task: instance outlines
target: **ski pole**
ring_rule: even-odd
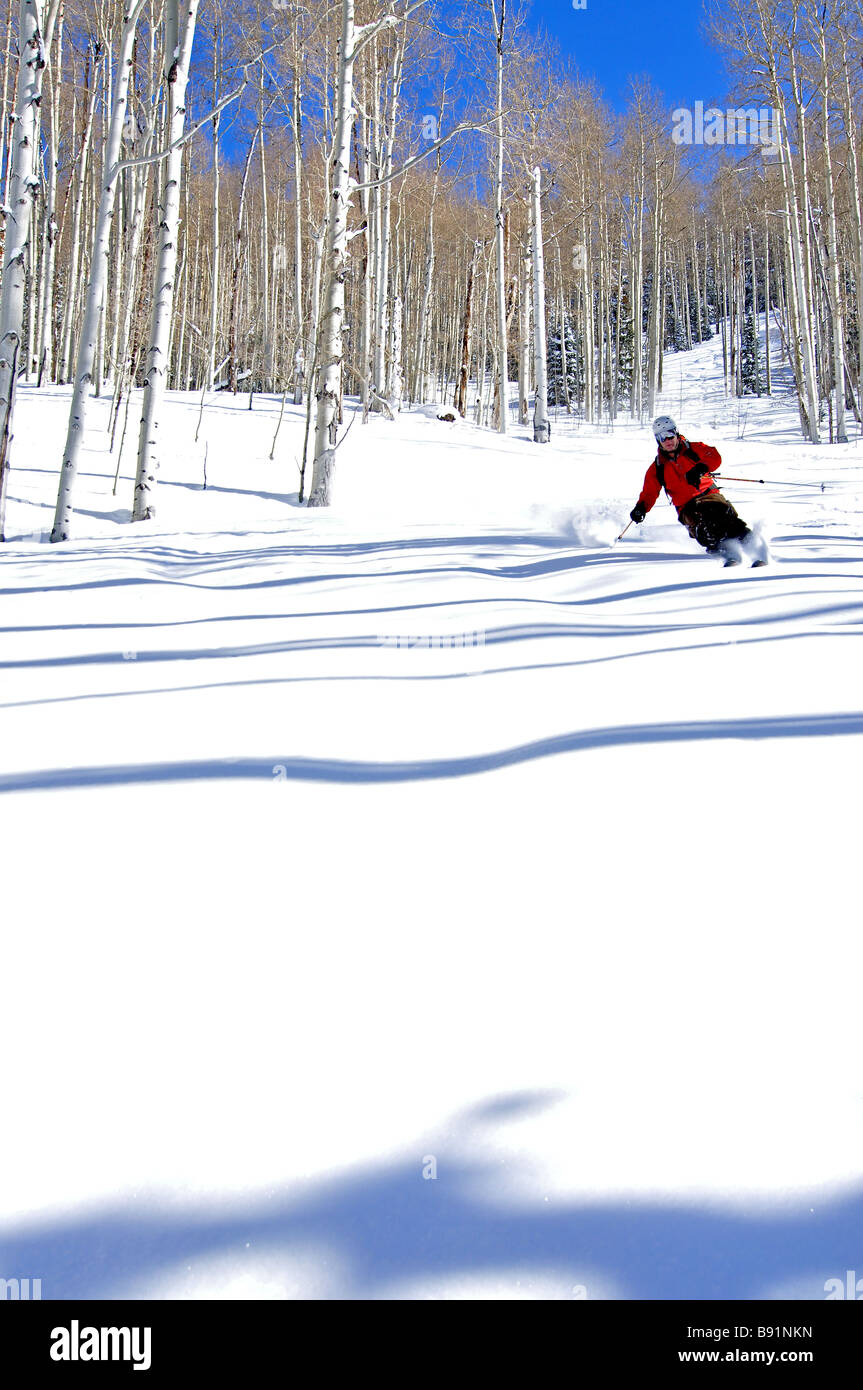
[[[765,485],[814,487],[819,486],[822,493],[825,489],[825,484],[812,482],[796,482],[789,480],[773,480],[770,483],[763,479],[734,477],[730,475],[725,475],[717,472],[713,476],[724,481],[737,481],[755,483]]]
[[[633,523],[630,519],[630,521],[624,529],[616,539],[619,541],[626,533]]]

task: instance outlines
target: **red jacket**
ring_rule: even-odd
[[[656,458],[647,471],[639,499],[648,513],[658,498],[661,488],[657,472],[657,464],[661,459],[663,466],[664,486],[674,506],[679,510],[694,497],[703,493],[717,490],[716,483],[711,474],[721,466],[721,457],[718,451],[711,446],[700,442],[691,443],[680,435],[678,449],[671,455],[658,448]],[[696,485],[686,480],[685,473],[702,463],[709,471],[699,478]]]

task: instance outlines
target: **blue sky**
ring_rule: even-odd
[[[721,57],[700,34],[703,17],[703,0],[586,0],[586,9],[573,10],[571,0],[532,0],[531,27],[541,25],[557,39],[564,54],[571,58],[585,76],[594,74],[603,88],[607,99],[620,110],[626,102],[628,76],[648,73],[671,107],[692,105],[700,97],[707,105],[725,95],[727,86]]]

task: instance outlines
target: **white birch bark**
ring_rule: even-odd
[[[379,166],[379,175],[386,180],[379,192],[381,207],[381,231],[379,243],[379,256],[376,277],[377,300],[375,318],[375,347],[374,384],[376,398],[385,400],[388,396],[388,377],[386,345],[391,326],[388,314],[392,215],[391,205],[393,156],[396,119],[403,75],[404,39],[401,35],[397,44],[394,67],[390,82],[390,98],[385,118],[385,133],[383,141],[383,156]],[[372,409],[377,403],[373,400]]]
[[[584,418],[591,423],[595,420],[596,406],[596,368],[593,279],[587,223],[585,222],[582,233],[585,252],[581,274],[583,314],[582,356],[585,382],[584,393]]]
[[[792,43],[789,47],[791,63],[791,83],[797,121],[797,145],[800,163],[799,191],[792,157],[787,160],[788,179],[793,194],[791,208],[795,250],[799,251],[801,293],[800,319],[810,441],[820,444],[820,402],[815,352],[813,319],[815,314],[814,271],[814,259],[811,234],[806,117],[808,103],[804,102],[795,48]]]
[[[440,150],[437,157],[429,214],[426,260],[422,298],[417,328],[417,344],[414,374],[413,397],[422,403],[426,402],[427,390],[426,374],[428,361],[431,318],[431,308],[435,263],[435,207],[438,190],[441,161]]]
[[[834,181],[830,129],[829,70],[825,32],[823,22],[819,29],[819,38],[822,73],[822,99],[824,167],[826,186],[827,235],[829,254],[829,296],[832,336],[835,410],[835,440],[840,443],[847,442],[845,411],[845,365],[844,346],[845,328],[839,272],[839,247],[837,231],[837,206]]]
[[[462,351],[461,362],[453,404],[462,418],[466,417],[468,388],[472,350],[472,337],[474,282],[480,244],[476,241],[468,275],[462,335]],[[478,385],[481,390],[481,381]]]
[[[392,408],[400,412],[404,389],[404,376],[402,358],[403,334],[403,300],[401,294],[396,294],[393,305],[392,364],[389,400]]]
[[[533,170],[532,213],[533,304],[535,380],[534,443],[548,443],[550,435],[547,408],[548,397],[544,259],[542,228],[541,193],[541,170],[537,167]]]
[[[643,313],[644,283],[644,222],[646,175],[646,161],[643,111],[639,110],[639,152],[638,179],[635,194],[638,220],[636,260],[633,281],[633,378],[631,404],[631,414],[641,420],[643,409],[644,375],[644,336]]]
[[[503,131],[503,45],[506,20],[506,0],[500,0],[500,14],[498,19],[494,0],[490,0],[496,31],[496,112],[495,229],[496,273],[496,348],[498,415],[496,423],[498,432],[505,435],[507,430],[508,384],[508,350],[505,293],[505,254],[503,200],[504,140]]]
[[[856,320],[858,347],[857,413],[863,404],[861,397],[861,375],[860,366],[863,355],[863,179],[860,172],[859,142],[859,126],[851,80],[848,36],[843,25],[838,24],[836,30],[842,76],[841,91],[841,105],[848,155],[848,168],[851,190],[850,202],[851,224],[856,255],[854,270],[856,285]]]
[[[67,279],[58,370],[58,381],[66,381],[71,357],[78,289],[80,249],[82,240],[81,227],[96,101],[98,94],[97,62],[95,56],[92,67],[92,84],[80,154],[70,247],[70,261]]]
[[[181,145],[171,149],[167,157],[159,231],[159,241],[153,299],[153,309],[144,383],[144,403],[140,425],[137,469],[132,519],[136,521],[151,519],[155,514],[155,492],[159,461],[159,432],[168,366],[168,346],[173,305],[179,223],[180,183],[184,150]],[[171,147],[181,138],[186,117],[185,97],[199,0],[184,0],[184,14],[180,16],[180,0],[167,0],[166,11],[165,76],[168,87],[168,134]]]
[[[771,372],[770,320],[770,284],[771,278],[770,255],[770,243],[769,220],[767,216],[765,206],[764,229],[764,305],[766,394],[771,394],[772,387]]]
[[[374,223],[371,211],[374,206],[376,189],[365,187],[360,194],[363,220],[365,224],[361,295],[361,339],[358,350],[360,370],[360,397],[365,422],[370,407],[371,393],[372,334],[374,293],[372,232]],[[359,165],[361,184],[367,184],[372,176],[371,135],[371,121],[366,114],[360,121],[359,150]]]
[[[43,250],[41,270],[40,319],[38,344],[39,372],[50,381],[53,373],[53,295],[57,232],[56,209],[57,175],[59,160],[60,114],[59,110],[62,63],[63,11],[61,3],[57,25],[57,53],[50,70],[50,96],[48,106],[48,150],[47,154],[48,174],[43,221]]]
[[[220,158],[219,137],[220,115],[217,111],[213,117],[213,161],[212,214],[213,238],[211,268],[210,317],[205,391],[213,392],[215,376],[220,280]],[[221,55],[221,25],[217,24],[213,40],[213,100],[218,106],[220,74],[219,59]]]
[[[144,216],[149,188],[150,165],[127,171],[132,180],[133,187],[131,220],[128,230],[127,278],[123,293],[121,323],[117,352],[117,378],[115,384],[115,416],[126,381],[132,370],[131,345],[131,330],[138,286],[142,279],[139,254],[144,226]],[[155,131],[151,126],[145,145],[145,154],[151,153]]]
[[[315,391],[317,371],[316,361],[317,355],[317,334],[320,321],[320,304],[323,262],[326,246],[327,222],[317,233],[312,227],[311,233],[314,249],[311,297],[309,339],[306,354],[307,391]]]
[[[231,392],[236,395],[238,383],[237,327],[240,286],[240,272],[245,252],[243,243],[245,212],[248,181],[257,133],[250,144],[243,168],[238,207],[234,252],[232,265],[228,339],[228,352],[229,360],[228,381]]]
[[[294,166],[295,198],[294,211],[294,251],[295,259],[294,270],[295,324],[297,341],[302,342],[304,322],[303,317],[303,257],[302,234],[302,93],[299,52],[295,59],[292,119],[292,135]],[[295,363],[302,375],[295,376],[295,404],[302,405],[304,398],[305,376],[304,369],[305,357],[302,348],[298,348]]]
[[[106,293],[111,232],[118,176],[118,169],[131,73],[133,47],[138,19],[144,0],[134,0],[124,19],[116,75],[116,88],[104,162],[103,180],[86,297],[83,325],[79,341],[74,384],[51,541],[56,543],[70,538],[73,492],[86,422],[87,404],[93,379],[94,361],[100,334],[103,301]]]
[[[12,41],[12,22],[14,7],[12,0],[8,0],[5,42],[4,63],[2,83],[2,126],[0,130],[0,187],[2,187],[3,200],[5,201],[5,179],[6,143],[9,108],[9,78],[11,63]]]
[[[353,89],[355,50],[354,0],[342,0],[342,18],[329,217],[326,233],[326,286],[319,330],[319,358],[320,386],[317,396],[313,473],[308,506],[329,506],[335,457],[336,433],[341,394],[341,377],[348,242],[347,221],[350,203],[350,139],[353,116]]]
[[[481,320],[481,346],[478,356],[476,373],[477,383],[477,400],[476,405],[477,423],[484,428],[489,418],[489,411],[497,372],[487,370],[487,363],[489,352],[488,342],[489,314],[488,310],[490,285],[492,285],[492,265],[494,257],[491,253],[485,260],[485,274]]]
[[[312,485],[308,506],[329,505],[335,459],[336,433],[341,404],[345,287],[349,238],[347,224],[351,193],[350,170],[350,140],[353,121],[354,67],[361,49],[384,29],[397,26],[406,16],[398,16],[392,11],[375,22],[356,28],[354,0],[342,0],[342,19],[339,55],[325,259],[326,285],[317,337],[320,376],[318,385]]]
[[[0,539],[3,533],[8,455],[4,450],[10,433],[13,393],[13,365],[20,355],[22,344],[27,252],[38,180],[34,172],[34,147],[46,52],[60,0],[53,0],[47,14],[44,38],[40,25],[41,12],[38,0],[20,0],[18,35],[19,62],[14,113],[11,122],[11,165],[7,188],[2,276],[0,288],[0,436],[4,449],[0,478]]]
[[[659,390],[665,310],[665,288],[663,230],[663,195],[660,187],[658,164],[654,154],[653,272],[650,310],[648,320],[648,398],[647,407],[649,416],[654,417],[656,396]]]
[[[531,255],[529,244],[521,254],[520,308],[519,375],[519,420],[521,425],[527,425],[529,416],[530,371],[531,319]]]

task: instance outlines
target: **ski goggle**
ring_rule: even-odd
[[[677,437],[677,431],[666,431],[659,436],[660,442],[665,442],[669,440],[673,439]]]

